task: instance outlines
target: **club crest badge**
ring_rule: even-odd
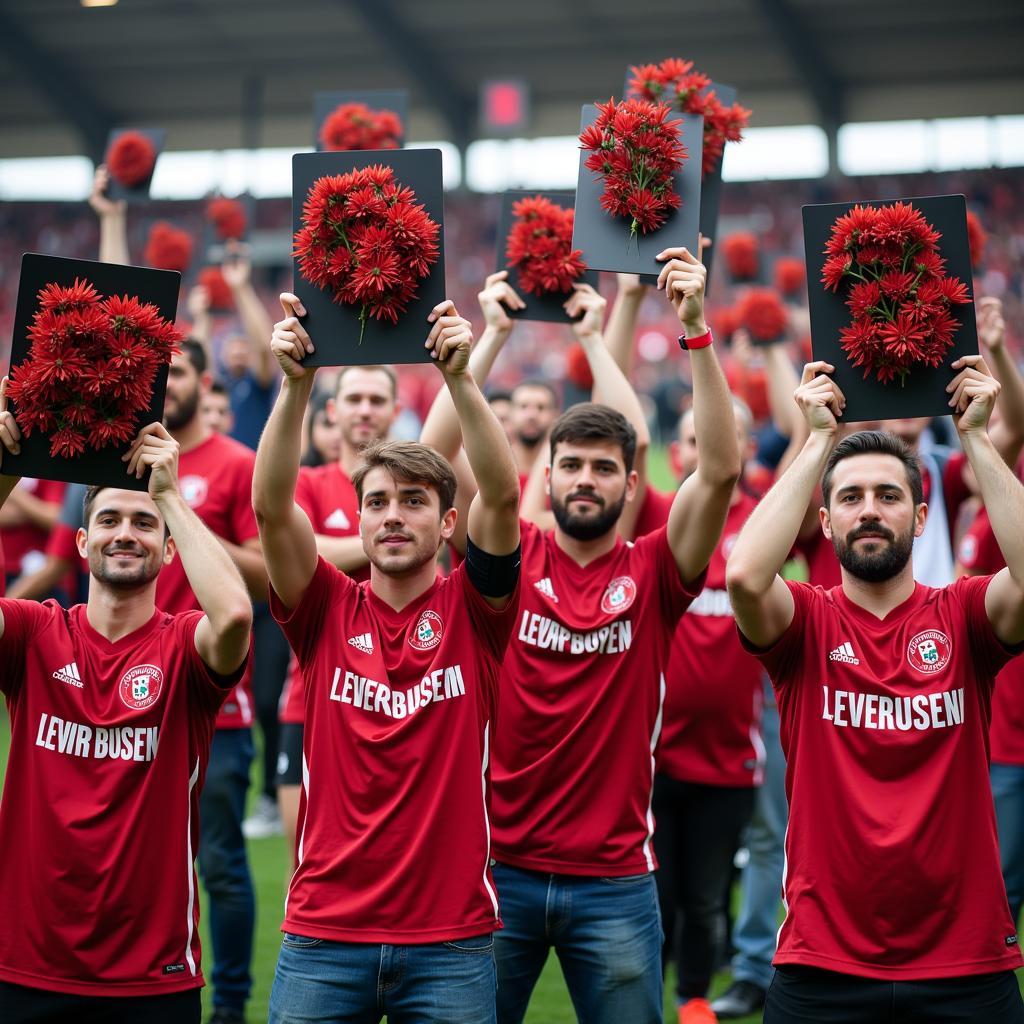
[[[949,662],[951,655],[951,642],[945,634],[936,630],[926,630],[914,636],[908,644],[907,659],[912,667],[923,674],[933,674],[943,669]]]
[[[204,505],[208,496],[208,482],[206,478],[198,475],[186,475],[180,479],[179,488],[183,498],[188,506],[193,510]]]
[[[158,667],[151,665],[142,665],[131,668],[122,678],[119,685],[119,693],[124,705],[133,710],[145,710],[154,704],[162,693],[164,678],[162,670]]]
[[[443,635],[443,624],[439,614],[429,609],[422,613],[409,637],[409,644],[417,650],[430,650],[439,644]]]
[[[636,597],[637,589],[635,582],[630,576],[622,576],[612,579],[602,597],[600,607],[605,614],[618,614],[629,608],[633,603]]]

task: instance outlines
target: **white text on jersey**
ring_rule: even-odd
[[[617,654],[627,650],[631,647],[632,633],[631,620],[617,620],[595,630],[584,633],[572,632],[557,621],[528,611],[523,612],[518,638],[523,642],[541,648],[574,654],[595,653]]]
[[[36,742],[36,746],[71,756],[87,758],[148,762],[156,758],[159,727],[94,727],[43,713],[40,718]]]
[[[465,686],[460,664],[438,669],[423,677],[419,684],[404,690],[393,690],[386,684],[346,670],[342,679],[342,668],[336,667],[330,693],[330,700],[352,705],[367,711],[379,712],[396,719],[404,719],[429,703],[448,700],[465,695]]]
[[[860,693],[842,690],[830,691],[829,686],[823,686],[824,698],[822,718],[831,722],[836,726],[883,730],[921,731],[962,725],[964,720],[964,688],[941,692],[894,698],[886,695]]]

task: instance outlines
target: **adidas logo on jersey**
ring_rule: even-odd
[[[76,662],[71,662],[53,673],[53,678],[57,679],[78,688],[83,688],[83,684]]]
[[[534,583],[535,588],[555,603],[559,603],[559,599],[554,592],[550,577],[546,577]]]
[[[860,661],[855,655],[851,642],[847,641],[829,653],[829,660],[839,662],[855,665],[859,665]]]
[[[356,636],[351,637],[347,640],[350,645],[363,652],[369,654],[373,654],[373,646],[371,634],[367,632]]]
[[[336,508],[324,521],[324,526],[333,529],[351,529],[351,524],[349,519],[341,508]]]

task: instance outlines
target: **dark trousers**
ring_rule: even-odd
[[[743,831],[752,816],[756,791],[754,787],[721,787],[681,781],[659,774],[655,778],[653,808],[656,823],[654,844],[659,866],[656,875],[664,936],[663,967],[674,957],[677,965],[677,995],[680,1001],[705,997],[726,941],[727,931],[725,910],[734,857]]]
[[[200,989],[158,996],[135,997],[83,996],[55,992],[0,982],[0,1020],[5,1024],[144,1024],[199,1024],[201,1013]]]
[[[250,992],[252,948],[255,925],[255,896],[241,827],[253,750],[251,729],[219,729],[215,731],[207,773],[200,799],[200,840],[198,854],[200,873],[209,897],[209,921],[213,956],[211,977],[214,1006],[241,1011]]]
[[[763,1020],[764,1024],[952,1024],[1020,1024],[1024,1021],[1024,1006],[1015,975],[1012,971],[952,978],[895,982],[851,976],[813,968],[784,965],[777,968],[768,993]]]
[[[290,649],[287,641],[265,602],[254,605],[254,652],[252,684],[256,718],[263,737],[261,776],[263,794],[273,799],[276,795],[276,766],[279,744],[278,722],[279,704],[289,664]]]

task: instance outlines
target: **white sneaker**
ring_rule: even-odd
[[[284,834],[284,827],[276,801],[266,795],[260,795],[250,816],[242,822],[242,829],[244,836],[248,839],[260,839]]]

